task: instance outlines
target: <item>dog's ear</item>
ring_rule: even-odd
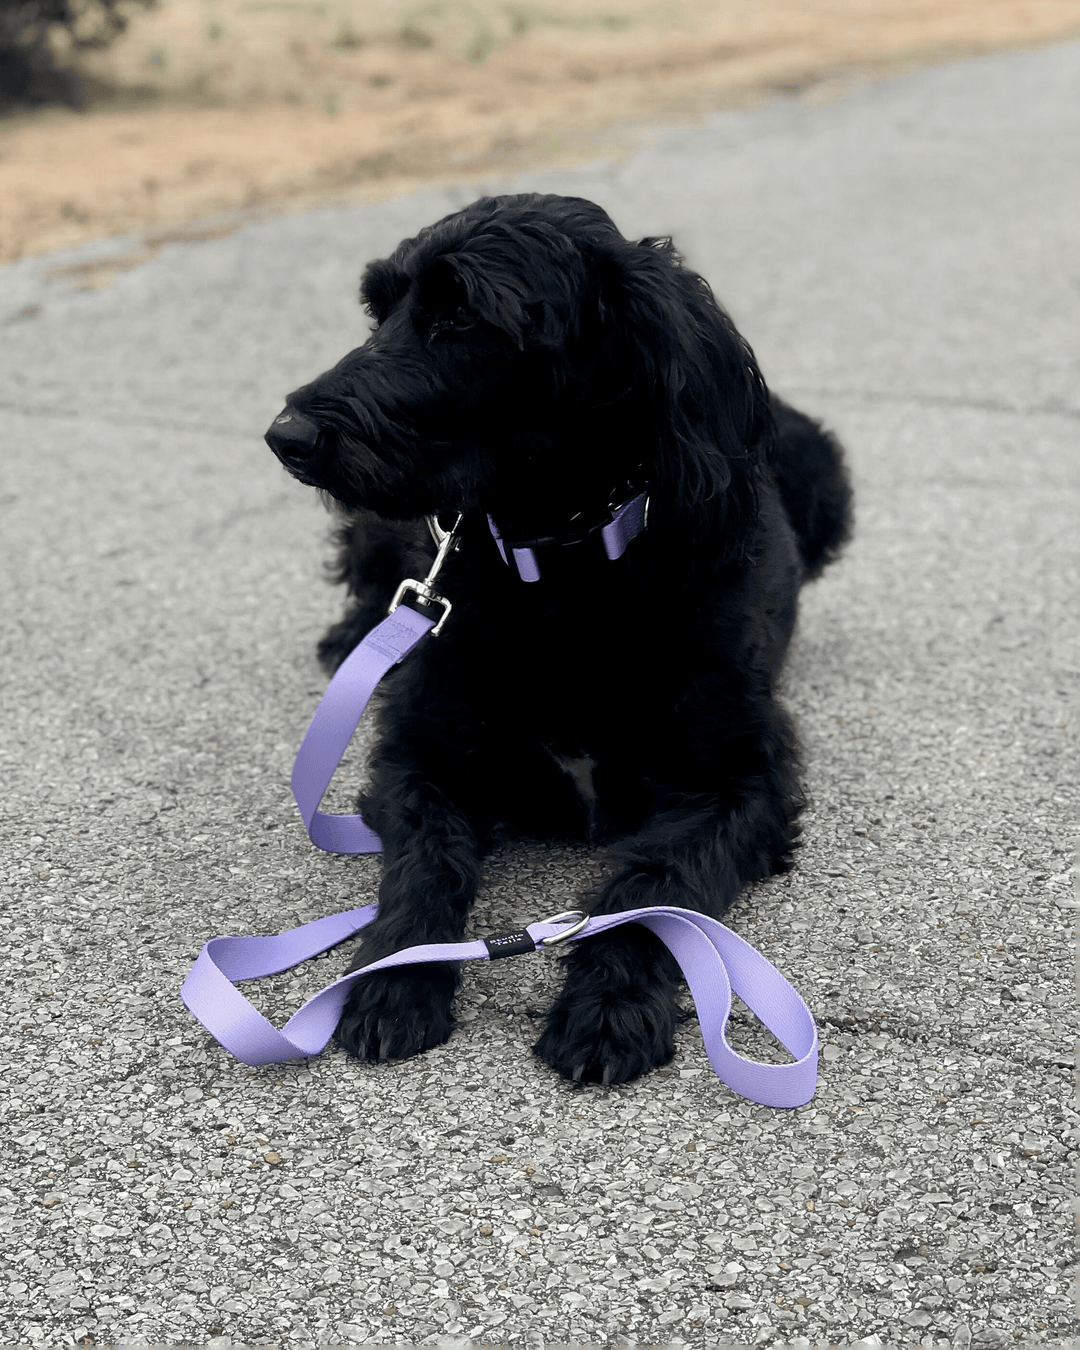
[[[651,511],[659,523],[696,542],[710,536],[722,546],[725,558],[745,557],[751,543],[757,504],[757,487],[775,432],[769,397],[752,352],[701,277],[683,266],[669,239],[649,237],[636,244],[621,241],[606,248],[599,263],[597,299],[604,345],[620,367],[633,373],[632,391],[644,402],[656,451],[651,471]]]
[[[371,262],[366,268],[361,279],[360,298],[367,313],[377,325],[383,323],[392,309],[405,294],[410,284],[409,276],[396,264],[389,260],[381,259]]]

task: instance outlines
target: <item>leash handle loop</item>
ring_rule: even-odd
[[[643,924],[665,943],[680,965],[694,1000],[707,1055],[716,1075],[738,1094],[766,1106],[792,1108],[810,1101],[817,1085],[818,1039],[813,1016],[794,988],[763,955],[719,922],[697,912],[673,907],[652,907],[604,915],[571,924],[574,940],[589,937],[631,921]],[[248,1065],[262,1065],[319,1053],[329,1041],[353,985],[375,971],[421,963],[493,958],[486,940],[423,944],[407,948],[343,976],[312,997],[278,1030],[249,1003],[232,982],[281,972],[354,935],[375,917],[376,906],[370,905],[321,919],[273,937],[222,937],[206,943],[180,991],[189,1010],[224,1047]],[[731,1048],[726,1035],[734,991],[793,1057],[794,1063],[770,1064],[749,1060]],[[571,915],[529,924],[525,930],[535,949],[543,950],[555,939],[572,936],[566,925]]]

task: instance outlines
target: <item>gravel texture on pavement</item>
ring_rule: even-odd
[[[318,501],[281,472],[259,438],[285,394],[362,339],[354,286],[362,263],[474,195],[476,186],[266,222],[211,242],[173,248],[93,292],[51,273],[131,241],[0,270],[3,836],[8,1013],[4,1023],[1,1339],[28,1344],[513,1344],[1060,1346],[1069,1335],[1070,1182],[1077,1141],[1068,1038],[1077,766],[1079,417],[1077,263],[1080,44],[953,64],[876,85],[814,109],[792,100],[670,129],[627,159],[514,183],[597,198],[627,233],[670,233],[732,311],[775,389],[827,420],[848,445],[857,495],[857,536],[843,561],[806,593],[785,692],[803,736],[810,807],[796,870],[745,895],[729,922],[791,977],[819,1018],[824,1051],[818,1096],[792,1113],[735,1099],[712,1075],[690,1016],[671,1067],[620,1089],[573,1089],[529,1055],[559,964],[538,956],[467,970],[453,1040],[414,1061],[364,1067],[338,1054],[252,1071],[228,1057],[188,1015],[177,991],[201,944],[213,934],[275,931],[373,898],[380,862],[321,855],[305,840],[287,789],[292,757],[323,683],[313,646],[341,603],[324,579],[329,522]],[[492,856],[472,931],[502,931],[569,906],[603,861],[582,850],[520,842]],[[278,1021],[347,963],[342,950],[261,984],[251,996]],[[363,769],[360,749],[347,763],[337,803]],[[763,1049],[748,1019],[736,1019],[738,1045]]]

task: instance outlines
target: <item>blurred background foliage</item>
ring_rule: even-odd
[[[150,6],[155,0],[0,0],[0,111],[58,102],[79,108],[86,102],[86,84],[78,67],[80,56],[107,48],[125,29],[132,11]]]
[[[10,106],[40,102],[51,96],[65,102],[167,98],[208,103],[252,100],[325,101],[325,85],[336,83],[339,104],[351,85],[362,90],[396,78],[396,71],[378,70],[379,61],[425,69],[438,59],[480,65],[497,53],[545,33],[561,46],[595,47],[597,41],[636,31],[639,38],[686,35],[700,28],[717,7],[708,0],[611,0],[549,0],[544,5],[515,0],[0,0],[0,41],[7,63],[0,57],[0,90]],[[736,0],[723,6],[730,21],[757,8],[756,0]],[[150,10],[127,35],[128,22],[137,9]]]

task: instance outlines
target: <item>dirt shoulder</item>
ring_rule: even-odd
[[[395,193],[417,183],[593,156],[647,134],[648,123],[788,92],[822,98],[861,79],[958,56],[1080,35],[1080,0],[906,0],[870,5],[864,0],[751,0],[722,7],[700,0],[661,4],[648,0],[618,0],[603,13],[578,0],[556,0],[544,9],[485,0],[420,3],[272,3],[268,0],[173,0],[135,22],[119,46],[95,59],[88,72],[110,96],[81,114],[57,109],[0,121],[0,262],[130,232],[146,232],[146,251],[172,239],[228,229],[253,213]]]

